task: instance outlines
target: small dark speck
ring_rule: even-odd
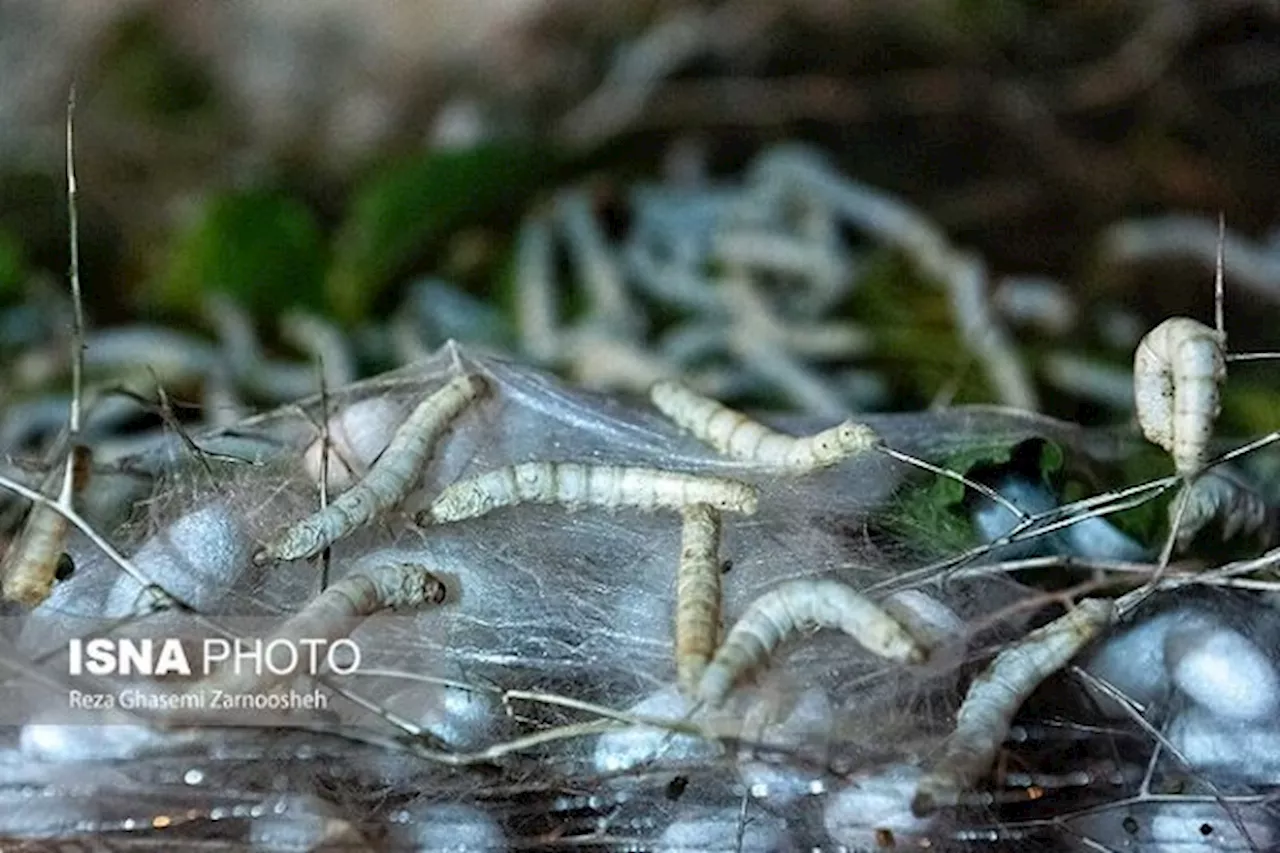
[[[689,781],[687,776],[679,775],[671,779],[666,788],[665,795],[668,800],[674,801],[679,799],[687,788]]]
[[[721,574],[727,574],[732,569],[733,565],[733,561],[731,559],[727,559],[721,562],[720,569]]]
[[[55,569],[55,579],[60,582],[69,579],[75,572],[75,565],[74,561],[70,555],[66,553],[62,553],[59,557]]]

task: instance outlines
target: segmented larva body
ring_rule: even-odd
[[[484,382],[477,376],[463,375],[452,380],[419,404],[394,433],[386,449],[372,465],[363,479],[342,494],[327,507],[294,524],[255,556],[256,562],[309,558],[398,505],[411,490],[434,444],[451,421],[484,391]]]
[[[1220,410],[1220,386],[1226,375],[1223,337],[1221,333],[1193,319],[1178,317],[1166,320],[1148,333],[1138,344],[1134,362],[1134,396],[1139,423],[1146,438],[1171,453],[1178,474],[1189,475],[1199,472],[1207,458],[1214,422]]]
[[[755,599],[726,636],[699,683],[697,697],[711,706],[719,706],[742,675],[766,662],[771,653],[786,639],[808,627],[837,628],[850,636],[867,650],[884,659],[905,663],[921,663],[927,656],[927,650],[901,624],[878,605],[842,582],[828,579],[800,579],[783,583]]]
[[[934,768],[920,779],[911,809],[918,816],[927,815],[940,806],[957,804],[960,795],[978,783],[988,772],[1019,708],[1044,680],[1062,668],[1085,646],[1101,633],[1112,621],[1115,606],[1109,599],[1085,599],[1068,613],[1032,632],[1003,650],[971,684],[957,716],[956,727]]]
[[[846,458],[865,452],[878,444],[880,439],[871,428],[850,420],[811,436],[797,437],[775,431],[712,399],[704,396],[676,381],[662,380],[652,386],[649,396],[655,407],[680,427],[726,456],[798,474],[833,465]]]
[[[421,564],[403,562],[378,567],[349,575],[331,585],[280,626],[263,645],[269,648],[274,641],[285,641],[297,647],[302,641],[324,640],[326,644],[347,636],[368,616],[385,609],[408,609],[444,602],[447,590],[442,581]],[[266,689],[279,682],[280,676],[274,676],[269,666],[258,672],[253,667],[230,668],[216,672],[199,686],[207,690],[216,688],[230,693]]]
[[[1186,503],[1177,532],[1177,544],[1180,550],[1185,550],[1200,532],[1215,519],[1221,520],[1222,541],[1229,541],[1239,534],[1261,538],[1263,548],[1270,548],[1276,537],[1276,514],[1262,494],[1224,469],[1216,468],[1206,472],[1188,484],[1184,499]],[[1179,506],[1177,500],[1169,505],[1170,524],[1177,518]]]
[[[721,596],[719,548],[721,536],[721,518],[717,510],[705,504],[695,504],[682,510],[682,531],[681,554],[676,584],[677,596],[675,629],[677,680],[683,693],[692,696],[715,650],[719,631]]]
[[[570,509],[587,507],[679,510],[694,504],[705,504],[722,511],[753,515],[757,508],[757,490],[749,485],[732,479],[659,469],[566,462],[527,462],[494,470],[450,485],[416,518],[420,524],[453,522],[482,516],[499,509],[524,503],[555,504]]]
[[[20,532],[0,563],[0,587],[4,600],[11,601],[34,607],[49,597],[58,573],[68,536],[69,527],[66,518],[53,507],[43,504],[37,504],[32,507]],[[77,445],[72,448],[72,479],[73,494],[81,491],[88,481],[91,471],[91,454],[87,446]],[[62,466],[56,466],[47,479],[45,488],[51,488],[65,475]]]

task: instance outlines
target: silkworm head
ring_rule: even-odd
[[[840,449],[848,453],[855,452],[867,449],[879,442],[879,437],[871,427],[850,420],[843,423],[836,430],[836,440]]]

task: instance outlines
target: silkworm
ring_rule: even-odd
[[[265,648],[279,641],[296,646],[303,640],[309,641],[320,639],[330,642],[348,635],[367,617],[383,609],[407,609],[444,602],[447,590],[442,581],[419,563],[399,562],[350,574],[330,586],[282,624],[264,643]],[[267,690],[282,677],[268,666],[257,672],[254,667],[221,669],[197,685],[206,691],[218,689],[228,693]]]
[[[48,597],[56,580],[74,568],[64,554],[69,528],[66,518],[53,506],[38,504],[33,506],[18,536],[0,563],[0,587],[4,599],[35,607]],[[84,488],[91,471],[91,453],[85,445],[74,445],[71,451],[72,479],[72,494],[78,493]],[[50,489],[65,475],[62,466],[55,466],[46,480],[46,488]]]
[[[416,519],[421,524],[452,522],[482,516],[498,509],[525,503],[554,504],[573,509],[591,506],[613,509],[626,507],[646,510],[681,509],[694,504],[705,504],[719,510],[752,515],[757,509],[757,489],[747,484],[726,478],[659,469],[564,462],[528,462],[498,469],[449,485]]]
[[[255,562],[309,558],[399,504],[411,489],[433,445],[450,422],[484,390],[484,383],[478,376],[463,375],[454,379],[420,403],[394,433],[385,451],[372,465],[367,475],[325,508],[294,524],[255,556]]]
[[[1134,358],[1134,395],[1139,423],[1145,437],[1171,454],[1178,474],[1188,476],[1201,470],[1207,458],[1214,422],[1220,410],[1220,385],[1225,379],[1224,335],[1220,332],[1190,318],[1174,317],[1158,325],[1139,342]]]
[[[1220,520],[1223,542],[1230,540],[1239,534],[1259,537],[1265,549],[1272,545],[1276,535],[1276,518],[1265,498],[1249,485],[1222,468],[1216,468],[1205,472],[1188,484],[1185,500],[1185,506],[1176,535],[1178,550],[1185,550],[1200,532],[1215,519]],[[1173,502],[1169,509],[1170,524],[1175,522],[1179,503]]]
[[[1044,680],[1067,664],[1079,651],[1110,625],[1115,607],[1109,599],[1085,599],[1065,615],[1028,634],[999,653],[989,667],[972,682],[959,710],[955,729],[936,764],[919,782],[911,806],[913,814],[927,816],[940,806],[956,804],[961,793],[970,789],[988,772],[1019,708]]]
[[[682,691],[689,695],[694,692],[705,668],[713,655],[718,637],[721,599],[719,546],[721,535],[720,514],[707,504],[696,504],[682,509],[682,532],[681,555],[677,578],[676,622],[675,626],[677,679]]]
[[[607,328],[626,328],[634,325],[640,316],[631,305],[620,267],[592,208],[591,201],[583,189],[565,192],[556,202],[556,211],[567,246],[580,277],[586,287],[590,313],[594,321],[601,322]]]
[[[720,706],[742,674],[764,663],[772,652],[788,637],[810,626],[839,628],[875,655],[895,662],[920,663],[927,657],[927,650],[902,625],[879,606],[844,583],[829,579],[799,579],[783,583],[755,599],[728,633],[698,685],[697,698],[712,706]]]
[[[355,356],[350,343],[337,326],[319,316],[306,311],[295,310],[287,313],[280,320],[280,335],[288,342],[313,360],[320,359],[322,363],[324,380],[328,389],[341,388],[354,382],[359,376]]]
[[[550,225],[541,218],[530,218],[522,227],[518,237],[515,262],[515,284],[517,307],[518,332],[522,350],[537,362],[546,363],[554,361],[559,355],[561,344],[557,323],[557,294],[553,280],[554,250]]]
[[[879,443],[879,437],[868,427],[850,420],[811,436],[796,437],[777,432],[714,400],[697,393],[679,382],[664,379],[651,388],[650,397],[655,406],[678,426],[726,456],[756,463],[798,474],[833,465],[846,458],[865,452]]]

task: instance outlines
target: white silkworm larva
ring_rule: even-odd
[[[962,793],[972,788],[989,770],[1019,708],[1044,680],[1063,667],[1085,646],[1110,625],[1115,607],[1109,599],[1085,599],[1068,613],[1032,632],[999,653],[989,667],[972,682],[957,716],[956,729],[947,742],[942,755],[933,768],[920,780],[912,804],[912,812],[923,817],[942,805],[955,805]]]
[[[878,435],[868,427],[850,420],[811,436],[796,437],[777,432],[714,400],[698,393],[678,382],[663,379],[651,388],[650,397],[654,405],[677,425],[724,455],[796,473],[802,473],[835,464],[846,458],[869,450],[879,442]]]
[[[829,579],[800,579],[783,583],[755,599],[732,628],[704,673],[698,687],[698,698],[713,707],[721,705],[740,676],[764,663],[772,652],[789,636],[809,626],[838,628],[853,638],[868,651],[887,660],[906,663],[921,663],[927,656],[927,650],[896,620],[875,603],[842,582]]]
[[[682,531],[681,554],[676,586],[677,596],[675,628],[677,679],[681,689],[687,695],[693,694],[705,668],[714,653],[718,637],[721,600],[719,545],[721,536],[721,515],[713,508],[704,504],[696,504],[682,509]]]
[[[1153,328],[1139,343],[1134,357],[1134,395],[1138,419],[1145,437],[1172,454],[1177,472],[1185,476],[1198,472],[1206,462],[1214,422],[1220,410],[1220,386],[1226,375],[1223,335],[1219,332],[1190,318],[1174,317]]]
[[[443,602],[447,591],[442,581],[421,565],[405,561],[351,574],[331,585],[280,626],[263,645],[269,647],[278,641],[296,646],[304,640],[322,639],[329,643],[348,635],[368,616],[385,609],[409,609]],[[198,685],[201,690],[219,689],[229,693],[268,689],[284,676],[265,666],[260,673],[253,667],[231,667],[215,673]]]
[[[484,383],[478,376],[463,375],[454,379],[419,404],[394,433],[386,449],[361,481],[343,493],[329,506],[294,524],[255,557],[256,562],[309,558],[400,503],[411,489],[433,445],[450,422],[484,390]]]
[[[757,509],[757,490],[752,486],[732,479],[659,469],[564,462],[529,462],[502,468],[456,482],[445,488],[429,507],[417,514],[419,524],[452,522],[478,517],[498,509],[524,503],[555,504],[571,509],[592,506],[605,508],[680,509],[695,504],[706,504],[719,510],[752,515]]]
[[[0,586],[4,599],[35,607],[49,597],[54,583],[63,573],[69,573],[74,567],[64,553],[69,529],[67,519],[52,506],[37,503],[31,509],[19,534],[0,563]],[[80,491],[87,482],[91,469],[91,455],[87,446],[77,445],[72,448],[73,493]],[[62,466],[55,466],[45,486],[51,488],[65,475]]]
[[[1275,518],[1267,501],[1257,490],[1222,468],[1217,468],[1206,472],[1189,483],[1185,499],[1186,505],[1177,532],[1177,545],[1180,550],[1185,550],[1202,530],[1216,519],[1220,521],[1223,541],[1229,541],[1239,534],[1261,537],[1264,547],[1270,547],[1275,537]],[[1179,504],[1175,502],[1169,506],[1170,524],[1175,521]]]

